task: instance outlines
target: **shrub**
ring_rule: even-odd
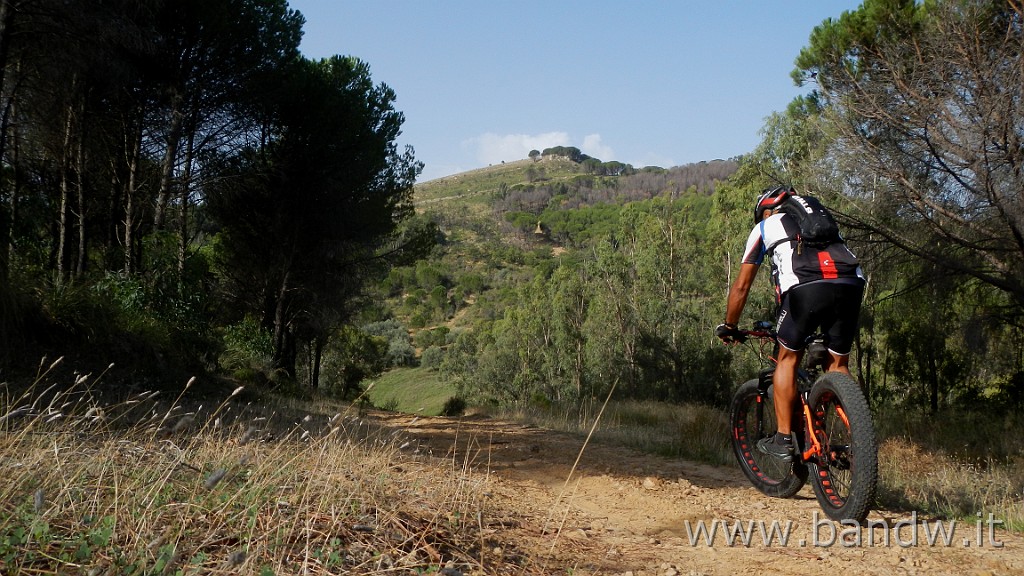
[[[231,370],[247,369],[257,371],[263,371],[271,365],[273,354],[273,339],[272,334],[262,328],[257,320],[251,316],[246,316],[241,322],[225,327],[223,333],[224,350],[218,359],[219,364],[224,368]]]
[[[363,326],[363,331],[372,336],[380,336],[386,339],[388,343],[386,360],[387,366],[411,366],[415,359],[415,352],[408,332],[404,326],[396,320],[391,319],[373,323]]]
[[[441,411],[441,416],[452,417],[462,416],[467,407],[466,401],[462,398],[458,396],[451,396],[444,404]]]
[[[431,330],[424,330],[417,333],[414,340],[417,346],[425,349],[434,346],[443,346],[446,342],[447,336],[450,330],[447,326],[441,326]]]
[[[439,369],[444,357],[444,350],[437,346],[430,346],[421,354],[421,366],[435,370]]]

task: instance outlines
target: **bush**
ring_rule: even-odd
[[[467,407],[466,401],[460,397],[454,396],[448,399],[444,404],[441,411],[441,416],[451,417],[455,417],[463,415]]]
[[[425,349],[434,346],[443,346],[446,342],[447,337],[450,331],[449,327],[441,326],[431,330],[423,330],[417,333],[414,339],[416,346]]]
[[[391,319],[373,323],[363,326],[363,331],[372,336],[379,336],[385,338],[388,342],[386,362],[388,366],[411,366],[415,359],[415,352],[408,332],[404,326],[396,320]]]
[[[415,359],[415,350],[412,345],[408,340],[393,340],[389,342],[387,353],[387,361],[389,366],[397,367],[400,366],[413,366]]]
[[[437,346],[430,346],[421,354],[421,366],[435,370],[439,369],[444,357],[444,350]]]
[[[225,327],[223,333],[224,350],[218,360],[221,367],[230,370],[248,369],[258,371],[263,371],[269,368],[272,362],[273,352],[273,339],[272,334],[262,328],[257,320],[251,316],[247,316],[241,322]]]

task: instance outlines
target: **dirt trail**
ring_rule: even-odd
[[[495,503],[517,520],[502,524],[500,537],[533,554],[555,573],[679,576],[771,573],[780,575],[861,574],[946,574],[997,575],[1024,574],[1024,540],[996,528],[991,534],[985,521],[980,524],[981,546],[976,522],[957,522],[948,546],[940,535],[933,546],[928,542],[928,531],[935,535],[938,526],[933,518],[916,517],[908,511],[876,511],[868,518],[878,526],[860,531],[826,522],[808,486],[794,499],[771,499],[753,489],[738,468],[713,466],[643,454],[627,448],[591,443],[569,477],[583,442],[580,437],[516,424],[480,418],[449,419],[380,413],[381,424],[404,430],[413,447],[453,466],[468,466],[488,474]],[[721,523],[753,530],[749,545],[728,545]],[[788,543],[782,545],[778,531],[768,547],[758,527],[763,524],[767,533],[774,521],[780,530],[789,527]],[[709,529],[712,522],[720,523],[713,544],[707,544],[705,535],[690,536],[702,521]]]

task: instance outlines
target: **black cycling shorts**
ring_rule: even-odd
[[[860,308],[864,287],[862,281],[854,283],[819,281],[793,287],[782,296],[776,328],[780,344],[791,350],[801,350],[805,347],[807,338],[819,330],[826,335],[829,350],[838,355],[846,355],[850,353],[857,331]]]

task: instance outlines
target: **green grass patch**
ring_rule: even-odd
[[[531,179],[526,172],[532,171],[534,175],[534,183],[538,185],[549,184],[556,181],[567,181],[579,174],[580,168],[578,164],[563,158],[552,158],[537,162],[527,159],[500,164],[441,178],[417,184],[415,188],[415,200],[421,204],[442,199],[458,200],[465,204],[487,199],[478,196],[490,192],[495,192],[503,185],[511,186],[530,183]]]
[[[397,368],[384,374],[374,382],[367,395],[374,406],[387,410],[428,415],[440,415],[446,401],[457,394],[454,386],[442,382],[435,370],[421,367],[415,368]]]

